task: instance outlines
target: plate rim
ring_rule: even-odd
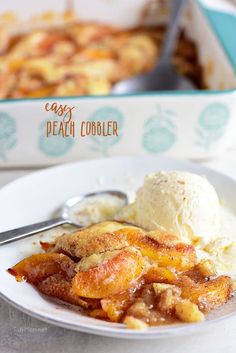
[[[165,162],[177,162],[187,166],[187,168],[190,167],[198,169],[199,168],[206,172],[210,172],[218,175],[227,179],[236,184],[236,179],[222,172],[211,167],[200,164],[202,161],[194,162],[187,159],[181,158],[164,157],[160,156],[150,155],[143,155],[137,156],[130,155],[126,156],[117,156],[98,158],[94,158],[75,161],[49,166],[50,167],[45,166],[37,170],[37,168],[33,168],[25,175],[19,177],[7,183],[2,187],[0,187],[0,197],[2,191],[16,183],[20,182],[22,179],[26,179],[32,177],[52,171],[63,169],[66,167],[71,167],[76,165],[85,164],[92,164],[96,162],[102,162],[116,160],[131,160],[129,159],[136,160],[142,159],[149,160],[147,159],[154,160]]]
[[[236,315],[236,311],[214,319],[200,323],[190,324],[184,324],[176,326],[169,326],[155,327],[144,330],[132,330],[125,328],[120,328],[99,326],[95,326],[90,324],[86,325],[78,323],[77,324],[69,323],[59,319],[50,317],[50,315],[40,314],[27,308],[11,299],[1,292],[0,288],[0,297],[5,301],[22,312],[41,321],[57,326],[76,331],[99,335],[99,336],[114,337],[126,339],[157,339],[177,336],[180,335],[187,335],[203,329],[232,317]],[[1,196],[1,192],[6,190],[14,184],[20,183],[22,179],[26,179],[35,176],[49,172],[66,168],[72,166],[84,164],[93,164],[94,162],[98,163],[102,161],[111,162],[115,160],[128,160],[132,159],[134,161],[142,159],[149,160],[153,160],[165,162],[171,164],[172,162],[179,163],[186,168],[194,168],[202,170],[202,173],[206,172],[215,174],[227,179],[236,184],[236,180],[233,178],[223,173],[200,164],[193,163],[187,160],[183,159],[170,158],[155,156],[118,156],[120,157],[104,158],[100,158],[85,160],[57,165],[52,167],[41,169],[20,177],[4,185],[0,190],[0,198]]]
[[[64,322],[58,319],[54,319],[31,311],[13,301],[0,292],[0,298],[2,299],[13,307],[26,314],[43,322],[78,332],[80,332],[106,337],[110,337],[126,339],[132,340],[133,339],[143,340],[144,339],[159,339],[171,337],[175,337],[181,335],[186,336],[203,330],[213,325],[218,324],[223,321],[231,318],[236,315],[236,312],[231,313],[221,317],[207,321],[205,321],[198,323],[185,323],[181,325],[177,326],[173,326],[169,325],[160,327],[152,327],[145,330],[136,330],[124,328],[112,328],[100,326],[94,327],[69,323]],[[158,333],[156,331],[159,329]]]

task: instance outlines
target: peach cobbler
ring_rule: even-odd
[[[36,254],[24,259],[8,270],[19,281],[25,280],[33,285],[42,293],[80,307],[91,317],[113,322],[124,323],[128,328],[143,329],[149,326],[154,326],[180,322],[200,322],[204,320],[205,314],[227,302],[232,293],[232,280],[228,275],[217,276],[213,264],[210,260],[197,261],[195,246],[182,242],[178,236],[160,230],[146,231],[139,227],[113,221],[106,221],[75,232],[71,234],[63,234],[50,243],[44,242],[40,243],[45,253]]]
[[[68,96],[106,94],[111,92],[112,85],[119,81],[149,70],[153,67],[157,60],[165,31],[165,27],[142,27],[130,30],[124,30],[93,23],[80,23],[75,21],[59,26],[50,26],[35,28],[25,33],[10,36],[0,28],[0,35],[2,39],[0,46],[0,99],[11,98],[58,96]],[[204,88],[202,73],[195,44],[182,33],[173,60],[176,69],[194,81],[198,88]]]

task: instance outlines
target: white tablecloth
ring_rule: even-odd
[[[235,353],[236,349],[236,317],[214,325],[209,328],[206,332],[189,336],[158,340],[142,341],[135,341],[123,340],[101,337],[71,331],[46,324],[30,317],[20,312],[1,300],[0,301],[0,353],[26,353],[30,352],[39,353],[70,353],[74,352],[83,353],[136,353],[151,352],[166,353],[170,352],[179,353]],[[236,179],[236,152],[233,151],[224,156],[224,159],[202,163],[208,166],[223,172]],[[9,182],[32,171],[33,170],[0,170],[0,187]]]

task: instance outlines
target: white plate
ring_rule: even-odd
[[[6,186],[0,190],[0,231],[48,219],[56,208],[66,199],[72,196],[93,191],[113,188],[128,192],[133,192],[142,184],[145,174],[160,170],[185,170],[206,175],[215,187],[219,195],[224,198],[230,206],[236,212],[235,204],[236,196],[236,182],[223,175],[203,167],[180,161],[153,157],[131,158],[123,158],[101,159],[65,165],[41,171],[22,178]],[[223,319],[236,313],[236,300],[232,299],[228,304],[208,316],[206,322],[199,324],[180,324],[173,326],[150,328],[146,331],[135,331],[126,329],[123,325],[119,324],[108,323],[83,316],[78,312],[49,300],[44,297],[28,283],[17,283],[14,278],[8,274],[5,270],[24,257],[37,251],[37,247],[32,243],[39,240],[39,235],[0,247],[0,292],[3,298],[16,307],[32,316],[47,322],[75,330],[107,336],[138,339],[167,337],[186,334],[201,329],[205,329],[209,324]]]

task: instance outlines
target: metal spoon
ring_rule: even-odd
[[[74,197],[67,200],[57,212],[58,217],[50,220],[34,224],[11,230],[0,233],[0,245],[4,244],[30,236],[40,232],[42,232],[57,226],[65,224],[70,224],[82,228],[82,225],[77,220],[73,219],[70,211],[79,203],[84,200],[99,196],[103,197],[106,196],[111,196],[116,197],[122,200],[124,205],[128,203],[128,198],[126,194],[119,191],[112,190],[108,191],[103,191],[87,194],[80,196]]]
[[[154,69],[147,73],[136,76],[130,79],[124,80],[114,85],[112,93],[118,94],[122,94],[135,92],[150,91],[173,90],[192,90],[196,89],[193,83],[185,77],[177,73],[172,64],[172,58],[176,45],[176,41],[179,34],[179,23],[183,8],[187,1],[188,0],[175,0],[173,7],[173,10],[169,24],[165,40],[161,55]]]

